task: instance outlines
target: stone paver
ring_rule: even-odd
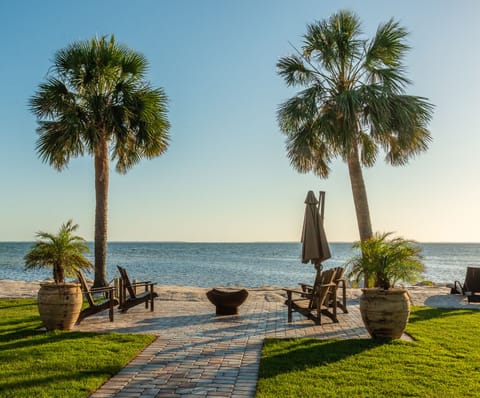
[[[104,313],[86,319],[75,329],[87,331],[114,331],[122,333],[137,333],[156,334],[156,340],[134,359],[121,371],[92,394],[91,398],[120,397],[254,397],[262,346],[265,337],[287,338],[292,337],[312,337],[321,339],[344,338],[367,338],[368,334],[364,328],[358,308],[358,304],[350,305],[348,314],[338,313],[339,323],[333,324],[327,317],[321,327],[295,313],[293,323],[288,324],[286,306],[278,301],[255,300],[250,298],[240,308],[240,315],[216,317],[214,308],[207,300],[193,302],[156,300],[156,309],[153,313],[140,306],[131,309],[125,314],[116,313],[114,322],[110,323]]]

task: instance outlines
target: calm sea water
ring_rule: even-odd
[[[116,264],[125,266],[134,279],[155,281],[160,285],[181,285],[205,287],[220,286],[239,286],[254,287],[267,285],[276,286],[293,286],[299,281],[308,281],[314,277],[314,267],[310,264],[302,264],[300,260],[301,247],[300,243],[122,243],[108,244],[107,273],[109,281],[117,276]],[[466,267],[470,265],[480,265],[480,244],[421,244],[426,267],[425,279],[440,283],[463,280]],[[24,270],[23,257],[32,245],[31,242],[0,243],[0,279],[26,280],[30,281],[51,278],[51,270]],[[349,243],[330,243],[332,258],[324,263],[324,268],[328,268],[345,265],[346,261],[354,254]],[[90,258],[93,263],[93,249]]]

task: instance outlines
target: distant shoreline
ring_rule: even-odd
[[[437,286],[415,286],[407,287],[408,294],[412,305],[417,306],[425,306],[441,308],[464,309],[475,309],[480,310],[480,303],[468,304],[466,298],[460,295],[451,295],[449,287],[436,285]],[[208,302],[206,292],[212,288],[188,286],[166,285],[158,285],[154,288],[158,294],[158,301],[175,301],[187,303],[196,302]],[[30,282],[7,280],[0,280],[0,299],[36,298],[41,281]],[[249,294],[247,300],[253,300],[256,302],[268,301],[269,302],[277,302],[283,306],[286,296],[282,288],[274,286],[262,286],[260,287],[246,287]],[[357,288],[347,288],[346,292],[347,298],[347,305],[358,305],[361,293],[361,289]],[[233,287],[229,286],[222,289],[237,289],[240,287]]]
[[[407,287],[409,295],[413,305],[432,305],[444,306],[450,308],[463,308],[462,296],[456,295],[450,295],[450,289],[444,285],[437,285],[433,286],[413,286]],[[159,296],[159,300],[174,301],[207,301],[206,292],[212,288],[189,286],[163,285],[157,285],[155,289]],[[4,279],[0,281],[0,299],[36,298],[41,283],[49,281],[48,280],[28,282]],[[249,294],[249,299],[258,300],[275,301],[283,303],[285,299],[285,293],[280,286],[260,286],[258,287],[247,287]],[[347,299],[354,304],[358,304],[358,300],[361,294],[361,288],[347,288]],[[241,288],[241,286],[234,287],[229,286],[221,288],[230,290]]]

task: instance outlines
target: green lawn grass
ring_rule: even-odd
[[[480,396],[480,311],[437,309],[426,307],[415,307],[412,312],[407,330],[416,340],[411,342],[401,340],[383,341],[369,339],[341,340],[287,339],[269,339],[265,341],[260,368],[257,390],[257,397],[430,397],[469,397]]]
[[[154,340],[155,336],[109,333],[94,333],[57,331],[47,332],[37,330],[41,325],[35,300],[29,299],[8,300],[2,299],[0,303],[0,397],[27,397],[31,398],[44,397],[86,397],[125,366],[137,353]]]

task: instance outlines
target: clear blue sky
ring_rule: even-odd
[[[23,0],[1,2],[0,123],[0,241],[34,240],[35,230],[56,231],[61,223],[71,218],[80,225],[79,234],[92,241],[94,226],[94,190],[93,161],[90,157],[73,160],[68,169],[60,173],[40,161],[35,153],[36,121],[27,106],[28,99],[45,78],[56,50],[76,41],[113,33],[117,40],[144,54],[150,62],[149,81],[164,88],[170,100],[171,144],[164,157],[143,161],[126,175],[111,174],[109,206],[109,241],[299,241],[307,190],[326,190],[326,231],[330,241],[355,241],[359,239],[346,165],[337,161],[328,180],[296,173],[290,166],[276,119],[276,107],[294,93],[275,72],[277,59],[292,52],[289,42],[299,46],[307,24],[347,8],[360,15],[366,35],[374,34],[378,24],[394,17],[411,31],[409,39],[412,49],[407,58],[409,77],[415,82],[408,93],[427,97],[437,106],[430,128],[434,139],[429,151],[402,168],[392,168],[381,160],[365,174],[374,231],[391,231],[419,241],[479,242],[480,208],[480,47],[479,1],[473,0],[342,1],[274,0],[188,0],[168,1],[84,0],[80,2]]]

